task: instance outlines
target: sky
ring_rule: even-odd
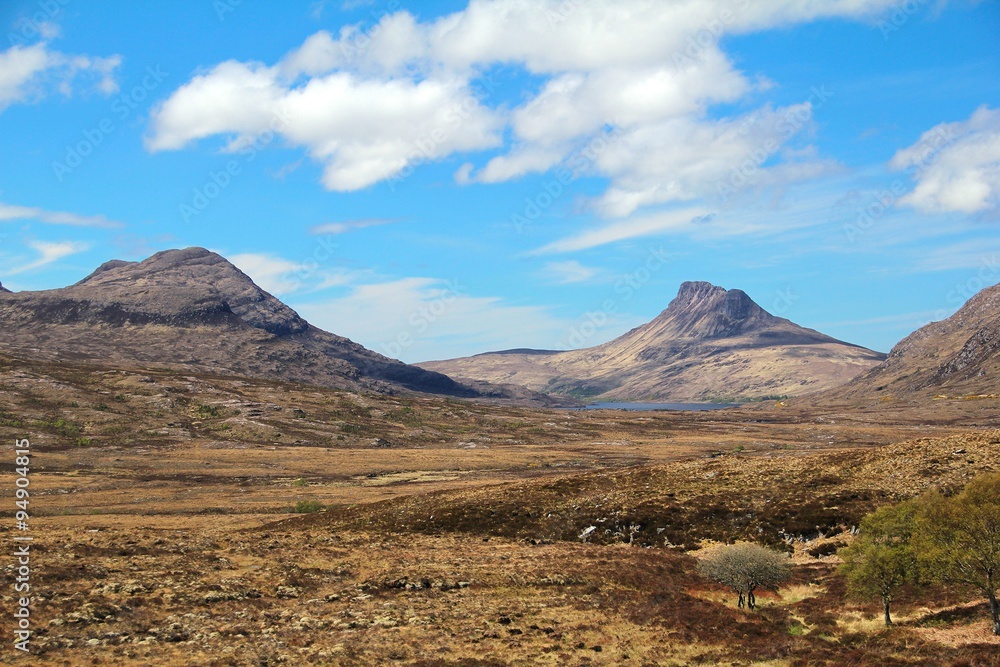
[[[745,291],[768,311],[839,338],[884,352],[921,325],[949,316],[974,293],[1000,278],[1000,3],[930,0],[580,0],[364,1],[177,0],[167,3],[68,0],[0,1],[0,283],[14,291],[50,289],[74,283],[107,259],[139,260],[162,250],[199,245],[220,253],[314,324],[411,363],[518,347],[566,349],[602,344],[665,310],[683,280],[702,280]]]

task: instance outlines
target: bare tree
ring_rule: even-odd
[[[791,577],[791,568],[786,554],[752,543],[743,542],[717,548],[699,562],[698,569],[702,575],[732,589],[738,596],[738,608],[756,609],[755,591],[759,589],[776,591],[780,585]]]

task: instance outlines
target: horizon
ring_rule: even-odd
[[[316,326],[409,363],[518,348],[557,349],[587,325],[580,347],[599,345],[649,321],[666,308],[682,282],[697,280],[744,291],[768,312],[853,344],[884,352],[925,323],[946,318],[981,289],[1000,282],[1000,61],[993,42],[1000,29],[1000,6],[977,2],[753,3],[742,0],[609,5],[571,1],[542,3],[533,11],[507,1],[246,3],[222,0],[136,7],[120,1],[88,7],[63,1],[7,3],[0,13],[7,44],[0,48],[0,134],[7,149],[0,170],[0,284],[14,292],[70,286],[110,259],[140,260],[164,249],[199,246],[219,253]]]

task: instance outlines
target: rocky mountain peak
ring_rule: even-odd
[[[279,336],[302,333],[309,325],[290,308],[255,284],[252,279],[223,257],[204,248],[193,247],[184,249],[162,251],[139,263],[112,259],[71,288],[82,296],[123,305],[130,309],[178,321],[201,318],[204,312],[230,312],[251,326]]]
[[[673,302],[684,303],[693,303],[721,293],[726,293],[725,289],[706,281],[685,281],[680,286],[677,294]]]
[[[728,290],[704,281],[690,281],[681,284],[677,295],[656,320],[671,322],[675,334],[683,337],[711,339],[739,335],[773,325],[778,319],[768,313],[741,290],[736,289]]]

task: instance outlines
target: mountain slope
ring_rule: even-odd
[[[883,363],[845,385],[826,394],[825,398],[927,398],[939,394],[979,395],[1000,393],[1000,285],[994,285],[979,292],[951,317],[922,327],[896,345]]]
[[[391,391],[401,389],[469,397],[480,393],[441,374],[391,360],[345,338],[317,329],[260,287],[223,257],[202,248],[163,251],[141,262],[108,261],[80,282],[66,288],[33,292],[0,292],[0,347],[38,358],[79,358],[126,364],[141,364],[263,377],[346,388]]]
[[[837,340],[768,313],[741,290],[728,290],[703,282],[685,282],[668,308],[652,321],[600,346],[566,352],[517,350],[489,353],[456,360],[421,363],[421,367],[458,377],[517,384],[548,393],[603,400],[647,400],[688,401],[743,400],[773,396],[796,395],[837,386],[884,360],[885,355]]]

